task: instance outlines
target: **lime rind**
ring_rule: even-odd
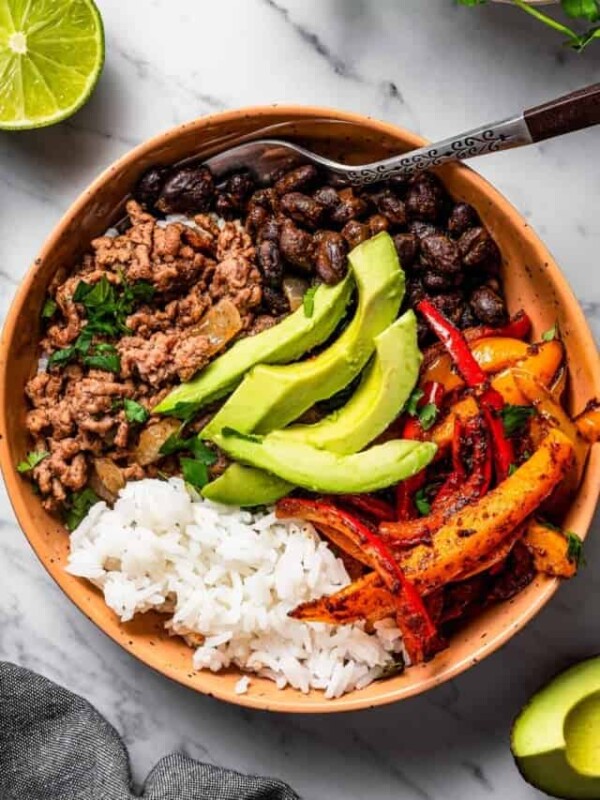
[[[97,83],[103,67],[105,54],[104,30],[101,16],[93,0],[72,0],[58,4],[55,0],[0,0],[0,130],[22,130],[43,127],[57,123],[71,116],[87,102]],[[26,55],[19,52],[24,41],[26,45]],[[24,40],[18,37],[23,32]]]

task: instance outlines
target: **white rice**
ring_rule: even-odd
[[[148,479],[126,484],[112,510],[103,502],[96,504],[72,535],[68,572],[88,579],[103,590],[106,603],[124,621],[153,608],[170,614],[165,624],[170,633],[181,635],[194,647],[193,667],[215,671],[232,666],[272,679],[280,689],[289,685],[303,692],[320,688],[329,699],[368,685],[393,663],[393,654],[401,651],[401,637],[392,619],[377,623],[375,633],[366,633],[360,624],[337,626],[292,620],[287,613],[300,603],[335,592],[350,582],[346,569],[309,523],[277,520],[274,514],[221,506],[205,501],[189,490],[180,478],[165,481]],[[241,694],[248,690],[251,680],[242,676],[234,690]]]

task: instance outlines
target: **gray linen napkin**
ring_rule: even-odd
[[[0,800],[134,800],[137,796],[132,793],[129,760],[125,747],[116,730],[85,700],[39,675],[10,663],[0,663]],[[171,754],[158,763],[147,778],[140,797],[146,800],[299,800],[298,795],[282,782],[275,779],[242,775],[236,772],[197,762],[183,754]]]

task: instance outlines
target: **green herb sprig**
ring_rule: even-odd
[[[165,456],[185,452],[191,453],[194,457],[184,456],[179,456],[179,462],[184,480],[196,489],[201,489],[209,480],[208,467],[217,462],[217,455],[201,441],[199,437],[194,435],[184,439],[179,432],[169,436],[160,448],[159,453]]]
[[[546,13],[542,12],[539,8],[530,5],[523,0],[512,0],[513,5],[564,36],[566,45],[578,52],[582,52],[593,40],[600,38],[600,25],[589,24],[596,23],[600,20],[600,0],[561,0],[560,4],[563,12],[569,18],[590,26],[581,32],[577,31]],[[456,0],[457,4],[470,7],[486,4],[487,0]]]
[[[51,454],[46,451],[30,451],[26,456],[24,460],[17,465],[17,471],[20,473],[25,473],[29,472]]]

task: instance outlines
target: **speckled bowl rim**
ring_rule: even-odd
[[[556,579],[543,579],[531,603],[502,624],[464,657],[454,659],[443,669],[409,685],[402,686],[401,676],[378,683],[378,692],[367,697],[362,691],[355,691],[333,701],[323,699],[306,704],[301,693],[288,689],[276,693],[235,695],[230,681],[222,689],[212,673],[185,673],[160,663],[159,648],[153,648],[153,657],[134,648],[133,643],[123,636],[119,622],[104,623],[85,612],[81,584],[68,583],[62,564],[48,562],[43,558],[39,541],[41,534],[35,530],[23,484],[11,461],[9,444],[5,436],[0,436],[0,465],[13,509],[22,529],[46,570],[75,605],[107,635],[142,662],[169,678],[194,690],[225,701],[250,708],[290,713],[331,713],[376,707],[420,694],[457,676],[498,649],[516,634],[545,606],[560,584]],[[0,343],[0,433],[7,430],[6,398],[7,374],[7,356],[20,315],[26,306],[30,289],[41,264],[60,237],[82,212],[88,198],[109,182],[115,172],[191,130],[197,130],[199,134],[211,126],[251,117],[258,121],[275,111],[289,117],[292,123],[327,119],[366,127],[370,133],[402,138],[417,147],[428,141],[400,127],[362,115],[324,107],[274,104],[270,106],[248,107],[209,115],[175,127],[150,138],[128,152],[103,171],[77,198],[47,238],[36,260],[25,276],[14,298],[5,322]],[[528,239],[546,265],[559,302],[567,309],[571,323],[583,340],[587,352],[596,353],[596,345],[582,310],[554,259],[516,209],[487,181],[462,163],[444,168],[462,171],[462,180],[470,183],[482,197],[519,222],[522,236]],[[587,498],[578,518],[582,535],[587,534],[600,490],[600,481],[596,481],[594,498]],[[600,449],[596,445],[592,450],[587,469],[600,477]],[[595,395],[600,396],[600,361],[592,369]]]

